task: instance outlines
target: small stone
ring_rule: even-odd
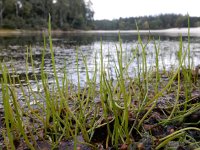
[[[143,143],[138,143],[137,148],[139,150],[145,150],[145,148]]]
[[[78,148],[77,146],[77,150],[81,150],[81,149],[80,145]]]
[[[122,144],[122,147],[121,145],[120,150],[127,150],[128,149],[128,145],[126,144]]]
[[[173,132],[175,131],[173,127],[171,130],[170,128],[170,134],[175,133]]]

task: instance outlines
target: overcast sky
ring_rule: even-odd
[[[161,14],[170,13],[181,14],[185,15],[185,14],[189,13],[190,16],[200,16],[200,9],[199,0],[92,0],[90,1],[94,4],[93,5],[92,7],[95,12],[94,19],[116,19],[120,17],[142,16],[157,15],[163,13]]]

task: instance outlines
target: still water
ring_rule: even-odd
[[[90,78],[92,78],[96,70],[97,74],[97,83],[98,81],[98,77],[101,59],[101,50],[102,48],[103,59],[105,70],[114,79],[116,78],[115,71],[115,66],[117,63],[117,52],[120,51],[120,40],[121,42],[123,57],[123,68],[129,63],[129,68],[126,74],[129,77],[134,77],[137,72],[138,63],[142,63],[142,54],[141,45],[138,41],[138,35],[134,33],[121,33],[119,41],[118,32],[97,32],[95,33],[75,33],[53,34],[53,48],[55,57],[56,67],[60,81],[62,80],[64,70],[66,70],[69,80],[71,80],[73,84],[77,85],[78,78],[77,73],[77,63],[80,76],[80,80],[81,86],[84,86],[86,81],[86,70],[85,59],[87,62],[87,66]],[[26,84],[25,78],[26,70],[27,70],[30,77],[32,86],[36,90],[36,83],[33,77],[33,71],[29,53],[27,58],[27,50],[31,49],[32,53],[34,67],[34,71],[39,80],[40,80],[41,69],[40,71],[42,56],[42,52],[44,48],[44,37],[40,34],[36,34],[34,35],[20,35],[0,37],[0,61],[5,63],[8,68],[10,73],[15,72],[20,78],[23,84]],[[159,34],[151,35],[151,39],[150,43],[148,40],[150,36],[142,33],[141,37],[143,44],[146,48],[146,55],[148,68],[154,68],[156,59],[155,48],[159,49],[159,69],[170,69],[178,65],[178,52],[180,48],[180,36],[174,36]],[[194,36],[190,37],[190,45],[188,45],[188,38],[186,35],[183,39],[182,50],[186,51],[189,47],[191,51],[191,60],[194,66],[200,64],[200,37]],[[46,41],[45,67],[45,71],[49,76],[49,82],[54,82],[53,78],[53,73],[50,50],[49,49],[49,41],[47,36]],[[137,48],[139,51],[137,55],[139,59],[134,58]],[[28,68],[26,65],[26,57],[28,60]],[[2,76],[1,72],[0,76]]]

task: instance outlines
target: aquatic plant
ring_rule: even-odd
[[[3,145],[8,149],[16,149],[19,145],[33,149],[38,149],[42,146],[53,149],[70,143],[72,148],[77,149],[78,147],[85,146],[95,149],[102,147],[106,148],[113,147],[117,149],[128,149],[145,148],[149,146],[155,149],[159,149],[166,146],[172,141],[179,141],[182,145],[196,148],[200,146],[199,139],[192,134],[199,133],[199,112],[200,108],[199,99],[199,95],[195,96],[191,93],[194,91],[199,91],[199,79],[192,80],[193,67],[189,59],[190,55],[189,40],[188,47],[185,51],[182,44],[182,37],[180,37],[179,52],[178,51],[179,64],[175,71],[161,69],[159,65],[159,41],[153,40],[156,55],[155,60],[155,70],[148,66],[146,59],[146,47],[152,40],[150,36],[146,44],[143,42],[138,31],[138,46],[133,50],[132,58],[128,61],[123,59],[126,54],[123,49],[120,34],[119,35],[119,46],[116,45],[116,51],[117,59],[114,63],[114,67],[116,78],[115,80],[111,78],[109,71],[106,71],[105,61],[103,57],[104,50],[101,43],[100,58],[100,66],[97,65],[97,54],[95,54],[95,68],[93,74],[89,74],[87,57],[76,47],[76,60],[77,86],[73,85],[69,79],[68,66],[64,64],[63,75],[61,81],[58,75],[54,54],[54,49],[52,39],[50,17],[49,19],[49,36],[48,36],[54,82],[49,85],[49,74],[45,72],[45,55],[48,50],[46,46],[46,38],[44,35],[44,47],[42,51],[40,79],[36,76],[31,47],[27,47],[26,66],[26,88],[22,84],[20,78],[14,79],[15,71],[10,73],[4,62],[0,63],[0,69],[3,75],[1,79],[1,85],[4,108],[4,118],[1,120],[4,124],[2,132],[4,139]],[[81,87],[80,82],[79,58],[82,57],[86,73],[86,83],[85,87]],[[130,78],[127,70],[135,59],[138,64],[135,70],[136,74],[135,78]],[[33,90],[28,73],[30,61],[31,67],[36,84],[37,90]],[[21,104],[21,100],[15,87],[16,81],[19,85],[25,106]],[[170,102],[162,100],[167,97],[172,98]],[[188,65],[186,65],[185,59],[188,59]],[[191,121],[187,118],[195,118]],[[100,79],[99,84],[96,78]],[[141,53],[141,60],[139,58]]]

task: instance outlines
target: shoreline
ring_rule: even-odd
[[[188,32],[190,32],[190,36],[199,37],[200,37],[200,27],[196,27],[192,28],[189,28],[189,31],[188,28],[174,28],[154,30],[139,30],[139,33],[142,35],[152,34],[153,35],[172,36],[180,36],[180,35],[184,36],[188,36]],[[57,30],[52,30],[52,34],[116,34],[120,33],[121,34],[129,34],[138,35],[138,31],[136,30],[73,30],[69,31]],[[47,34],[48,32],[48,30],[47,29],[39,30],[25,30],[17,29],[13,30],[7,29],[0,29],[0,36],[5,37],[3,36],[21,35],[39,34],[43,34],[43,33]]]

